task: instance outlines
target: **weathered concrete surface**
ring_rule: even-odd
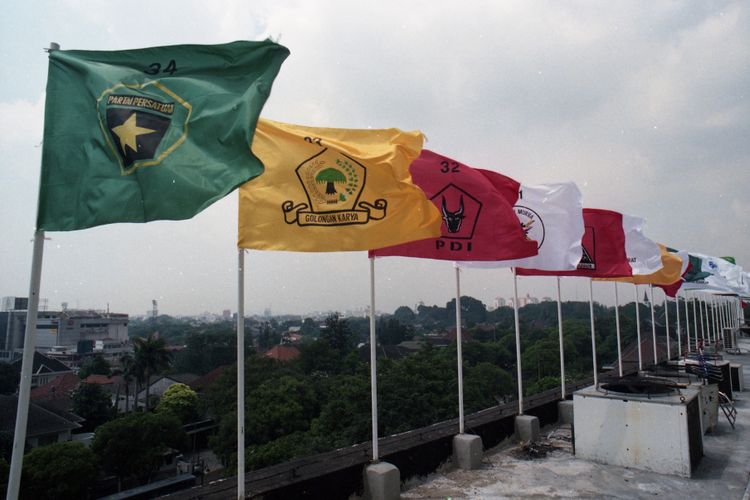
[[[372,500],[398,500],[400,493],[400,473],[397,467],[387,462],[379,462],[368,466],[365,470],[365,498]]]
[[[483,447],[481,437],[476,435],[466,434],[459,434],[453,437],[453,461],[456,466],[462,469],[467,470],[478,469],[481,465],[483,454]]]
[[[539,439],[540,431],[540,426],[538,417],[527,415],[520,415],[515,418],[514,426],[515,424],[515,436],[517,441],[524,442],[533,442]]]
[[[720,409],[720,420],[714,432],[704,436],[704,457],[691,479],[595,463],[579,459],[572,455],[569,426],[562,426],[553,430],[546,430],[540,442],[534,448],[549,451],[546,456],[530,459],[534,450],[504,447],[488,451],[485,455],[482,469],[471,471],[449,469],[409,483],[402,494],[402,498],[418,499],[441,498],[501,499],[506,498],[630,498],[704,499],[739,500],[745,496],[750,476],[750,391],[735,393],[738,415],[735,429],[731,428]],[[739,344],[744,355],[725,355],[725,359],[750,366],[749,339],[740,339]],[[750,387],[748,378],[749,368],[744,371],[745,387]]]

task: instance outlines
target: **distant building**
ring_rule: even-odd
[[[73,370],[59,361],[45,356],[39,352],[35,352],[33,360],[32,370],[31,387],[33,388],[44,385],[50,382],[54,379],[62,375],[69,373],[73,373]],[[22,364],[22,359],[18,358],[10,364],[17,373],[21,374]]]
[[[54,412],[44,408],[32,402],[29,406],[29,410],[27,422],[26,443],[30,448],[71,440],[71,431],[80,428],[80,417],[60,412]],[[15,428],[16,410],[18,403],[18,396],[0,395],[0,432],[12,434]]]
[[[78,354],[94,353],[97,341],[102,341],[101,350],[111,350],[116,342],[122,346],[129,343],[128,330],[129,315],[123,314],[85,310],[64,310],[60,311],[39,311],[37,317],[35,349],[44,353],[51,351]],[[24,343],[27,311],[24,309],[0,310],[0,361],[10,361],[21,355]],[[3,301],[3,306],[26,307],[26,299],[16,298],[12,301],[6,297]]]
[[[493,302],[493,309],[497,309],[503,307],[505,307],[507,303],[505,299],[501,297],[495,297],[495,298]]]

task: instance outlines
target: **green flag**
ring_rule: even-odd
[[[290,51],[271,41],[255,42],[240,41],[221,45],[181,45],[122,51],[50,51],[37,228],[50,231],[76,230],[115,222],[144,222],[163,219],[178,220],[190,218],[240,185],[262,173],[264,167],[251,152],[250,146],[258,117],[282,63]]]

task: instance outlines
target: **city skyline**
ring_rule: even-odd
[[[386,2],[370,4],[229,1],[210,6],[202,2],[131,2],[130,8],[161,21],[157,29],[122,16],[120,6],[83,1],[2,4],[2,79],[0,85],[0,194],[6,207],[0,228],[5,236],[0,269],[0,296],[27,296],[37,198],[47,64],[43,48],[55,40],[65,49],[111,50],[182,43],[221,43],[236,39],[258,40],[270,36],[290,49],[262,116],[286,122],[328,127],[421,129],[427,136],[425,147],[473,166],[498,171],[527,185],[573,180],[583,193],[584,206],[610,209],[646,218],[645,235],[671,246],[712,255],[734,255],[738,264],[750,267],[750,249],[746,241],[750,203],[747,194],[750,117],[750,57],[750,6],[746,2],[593,4],[516,2],[440,6]],[[64,302],[131,313],[142,313],[155,298],[164,313],[175,315],[206,310],[236,309],[237,255],[237,194],[233,193],[190,220],[104,226],[81,231],[47,233],[40,294],[52,305]],[[250,315],[268,308],[281,312],[356,309],[369,303],[369,265],[365,252],[320,254],[250,251],[246,256],[246,310]],[[416,303],[443,305],[455,296],[454,268],[450,262],[385,257],[376,261],[376,309],[386,311]],[[493,298],[512,294],[512,277],[506,269],[463,272],[461,291],[491,306]],[[556,297],[554,278],[519,280],[519,294]],[[563,280],[563,300],[588,300],[588,284]],[[613,304],[611,285],[596,283],[595,301]],[[633,295],[629,288],[622,288],[621,301]]]

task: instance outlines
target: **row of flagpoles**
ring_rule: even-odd
[[[512,267],[519,413],[524,413],[517,276],[556,276],[557,290],[562,393],[565,387],[560,276],[588,277],[594,381],[598,381],[592,279],[614,279],[649,285],[656,362],[653,285],[663,287],[669,295],[686,283],[690,289],[749,296],[747,273],[730,261],[661,248],[642,234],[643,220],[609,210],[583,208],[580,190],[571,182],[528,187],[497,172],[474,168],[456,160],[422,148],[423,134],[395,129],[363,130],[308,127],[258,119],[288,49],[269,41],[206,46],[176,46],[124,51],[62,51],[51,45],[38,210],[32,264],[27,321],[8,497],[17,499],[25,439],[45,231],[71,231],[109,223],[188,219],[239,186],[237,363],[238,447],[238,497],[244,497],[244,249],[318,252],[368,250],[370,267],[370,350],[372,402],[372,459],[378,461],[375,305],[375,258],[396,256],[455,261],[459,433],[465,432],[461,348],[460,272],[462,267]],[[717,325],[737,327],[740,316],[738,301],[711,301],[714,318],[713,341],[718,338]],[[693,295],[694,334],[697,342],[696,299]],[[697,300],[702,305],[708,317],[708,303],[704,297]],[[618,315],[618,353],[621,346]]]

